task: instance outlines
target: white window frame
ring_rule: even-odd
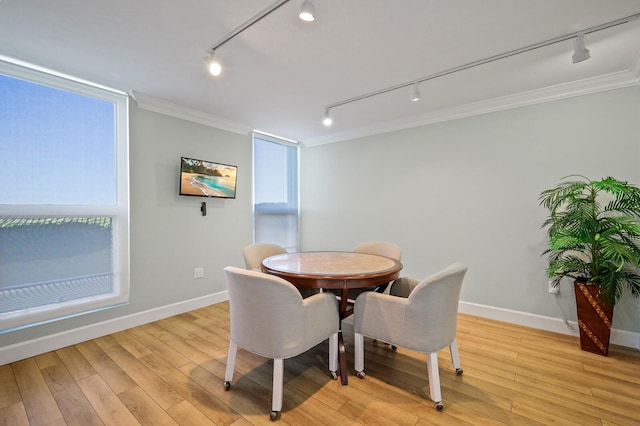
[[[127,303],[129,299],[130,280],[129,249],[130,244],[129,215],[129,169],[128,164],[129,138],[129,101],[126,93],[91,83],[5,57],[0,56],[0,73],[12,77],[91,97],[113,102],[115,106],[116,156],[116,201],[114,205],[82,205],[0,204],[0,217],[6,218],[69,217],[112,217],[113,259],[113,292],[103,295],[9,312],[0,314],[0,333],[78,315]]]

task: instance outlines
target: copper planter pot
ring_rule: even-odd
[[[602,297],[599,293],[599,286],[582,282],[574,281],[574,286],[577,309],[578,323],[580,331],[580,345],[582,350],[605,356],[608,354],[609,345],[613,312],[613,305]]]

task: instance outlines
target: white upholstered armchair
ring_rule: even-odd
[[[372,254],[389,257],[397,260],[401,260],[401,248],[397,245],[393,243],[384,241],[370,241],[368,242],[364,242],[357,245],[353,248],[353,252]]]
[[[243,254],[245,262],[246,268],[256,271],[262,271],[262,261],[268,257],[280,254],[288,253],[284,248],[276,244],[266,243],[255,243],[247,246],[243,249]],[[318,293],[319,289],[309,288],[298,288],[299,293],[305,298]]]
[[[400,261],[401,259],[401,248],[397,245],[393,243],[385,241],[370,241],[368,242],[364,242],[357,245],[351,250],[354,252],[370,254],[388,257]],[[376,286],[373,291],[380,292],[380,293],[384,292],[389,283]],[[359,289],[355,289],[349,292],[349,297],[355,299],[361,292],[356,291]]]
[[[436,409],[440,411],[444,409],[441,397],[437,352],[449,345],[453,365],[458,375],[462,374],[456,340],[457,316],[460,291],[467,267],[458,262],[421,281],[404,277],[393,282],[389,295],[372,292],[363,293],[356,300],[354,310],[354,325],[355,367],[358,377],[364,378],[364,335],[397,346],[426,353],[430,395]]]
[[[385,241],[370,241],[366,242],[360,243],[353,248],[352,252],[370,254],[388,257],[400,261],[401,259],[401,248],[397,245],[393,243]],[[358,288],[350,289],[348,295],[349,303],[353,303],[358,296],[364,292],[373,291],[381,293],[385,291],[389,283],[384,283],[372,288]]]
[[[278,254],[282,254],[287,253],[285,249],[279,245],[266,243],[257,243],[246,246],[243,250],[243,254],[245,262],[246,268],[251,270],[262,271],[262,261],[266,258]]]
[[[252,353],[274,360],[271,420],[279,418],[282,407],[284,360],[300,354],[328,339],[329,343],[329,369],[333,378],[337,379],[338,336],[339,322],[337,301],[333,293],[322,293],[303,299],[295,286],[281,278],[263,273],[229,266],[224,271],[228,286],[230,309],[230,340],[225,377],[225,389],[229,390],[233,376],[235,360],[238,346]]]

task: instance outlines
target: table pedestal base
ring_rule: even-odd
[[[338,350],[339,348],[338,358],[340,371],[341,385],[348,385],[348,380],[347,365],[345,348],[343,336],[341,328],[338,333]]]
[[[342,321],[353,313],[353,310],[349,308],[348,299],[348,290],[346,282],[344,288],[341,289],[340,296],[340,302],[339,311],[340,319],[338,337],[338,358],[340,370],[341,384],[346,386],[348,383],[348,375],[346,355],[342,327]]]

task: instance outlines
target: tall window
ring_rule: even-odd
[[[298,250],[299,241],[298,234],[299,223],[298,180],[298,147],[296,143],[260,133],[254,131],[253,140],[254,188],[254,242],[259,243],[276,243],[291,252]]]
[[[123,303],[128,300],[129,287],[128,129],[128,100],[125,94],[6,62],[0,63],[0,333]]]

